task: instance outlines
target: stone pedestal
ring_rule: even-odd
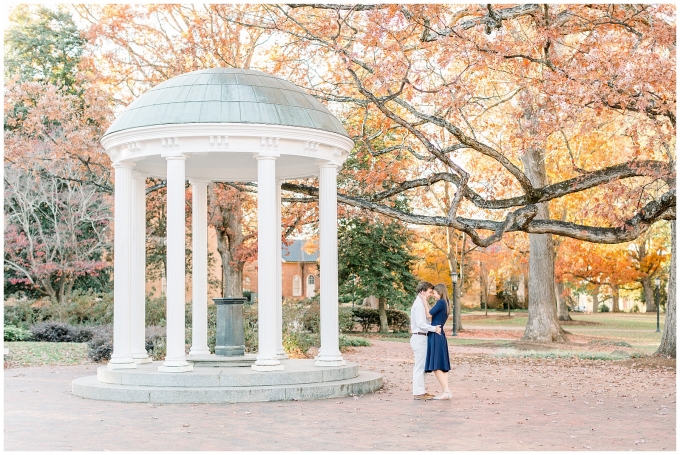
[[[218,356],[243,356],[245,353],[244,338],[244,325],[243,308],[246,298],[241,297],[239,298],[214,298],[213,300],[217,306],[217,316],[216,339],[215,354]]]

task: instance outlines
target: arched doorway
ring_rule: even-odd
[[[306,289],[306,297],[311,298],[315,296],[316,294],[316,280],[314,275],[311,274],[307,276]]]

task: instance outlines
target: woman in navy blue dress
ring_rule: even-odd
[[[439,284],[434,287],[434,296],[437,301],[433,308],[427,314],[432,317],[431,326],[442,326],[442,332],[438,334],[434,332],[428,332],[427,347],[427,352],[425,364],[425,372],[433,372],[441,385],[443,390],[441,394],[432,398],[438,400],[451,399],[452,395],[448,385],[448,372],[450,368],[448,345],[443,327],[448,318],[449,310],[448,291],[446,285]]]

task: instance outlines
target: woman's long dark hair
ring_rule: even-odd
[[[443,300],[445,300],[446,304],[447,318],[450,313],[450,304],[448,290],[446,285],[442,283],[441,283],[434,286],[434,290],[439,294]]]

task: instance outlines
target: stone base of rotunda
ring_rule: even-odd
[[[343,366],[315,366],[315,361],[310,359],[285,359],[280,362],[285,368],[281,371],[260,372],[246,367],[195,367],[191,372],[177,373],[158,372],[158,368],[163,362],[155,361],[149,364],[139,364],[135,370],[110,370],[105,367],[98,368],[97,375],[77,379],[72,382],[72,391],[75,396],[91,399],[124,402],[173,403],[220,403],[309,400],[358,395],[374,392],[382,387],[382,374],[360,370],[356,363],[348,362]]]

